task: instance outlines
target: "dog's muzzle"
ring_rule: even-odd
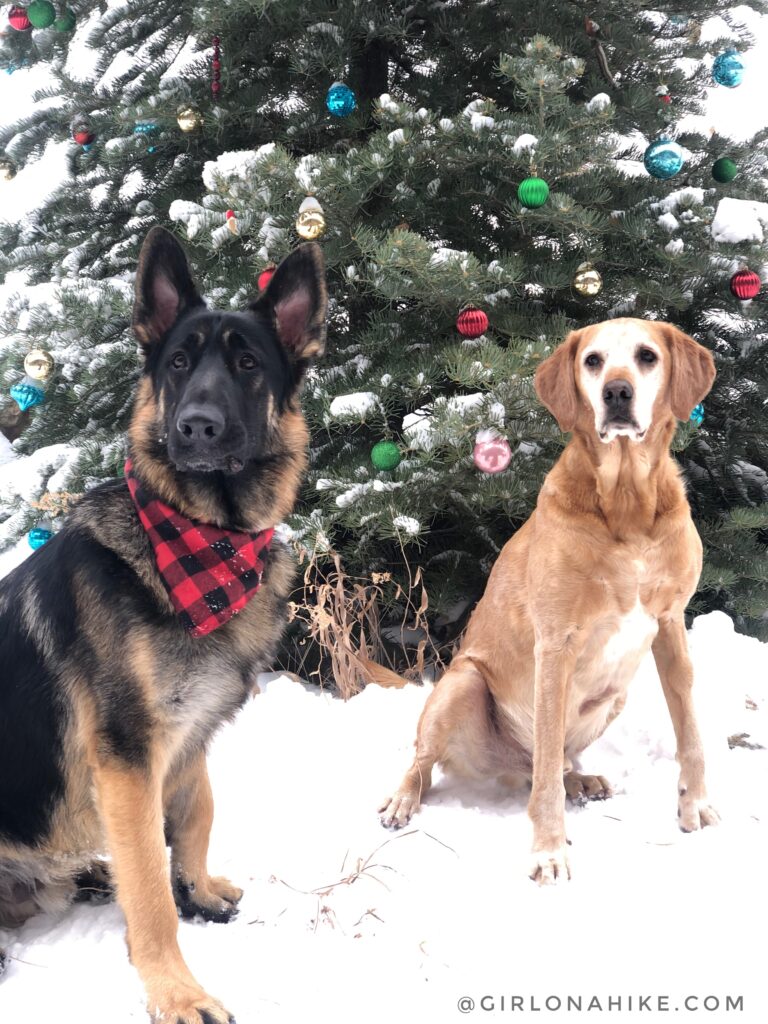
[[[609,441],[618,436],[628,436],[637,441],[641,441],[644,437],[647,430],[641,430],[634,416],[633,409],[634,390],[630,382],[622,378],[617,378],[607,382],[603,387],[602,396],[605,412],[604,418],[599,434],[601,441]]]
[[[176,420],[176,464],[178,469],[199,472],[211,472],[219,470],[229,473],[239,473],[244,468],[244,460],[235,455],[222,450],[227,431],[227,423],[223,413],[218,405],[211,403],[189,403],[180,410]]]

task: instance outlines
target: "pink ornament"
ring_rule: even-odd
[[[473,453],[474,462],[478,469],[485,473],[492,474],[502,472],[509,466],[512,455],[510,445],[505,438],[497,436],[487,437],[487,431],[478,436]]]

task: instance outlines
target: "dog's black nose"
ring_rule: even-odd
[[[606,383],[603,388],[603,399],[609,412],[615,414],[626,414],[634,394],[632,386],[629,382],[623,379],[615,379]]]
[[[218,439],[225,429],[225,419],[223,413],[213,404],[197,404],[187,406],[181,413],[177,421],[177,428],[179,432],[187,441],[196,443],[211,444]]]

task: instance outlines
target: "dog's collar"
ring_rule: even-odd
[[[187,518],[155,497],[135,475],[129,458],[125,464],[125,478],[142,525],[152,545],[158,570],[181,622],[192,635],[198,637],[207,635],[242,610],[259,589],[274,530],[270,528],[256,533],[246,533],[228,530]]]

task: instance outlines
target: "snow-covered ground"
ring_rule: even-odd
[[[530,838],[525,794],[443,777],[413,825],[397,835],[381,829],[375,811],[409,761],[416,721],[428,690],[414,685],[398,692],[372,686],[346,704],[284,677],[265,677],[263,690],[219,736],[209,757],[216,809],[210,867],[246,887],[239,919],[228,925],[181,923],[179,941],[200,982],[235,1013],[239,1024],[299,1022],[445,1024],[451,1021],[529,1019],[575,1022],[584,1019],[653,1020],[668,1012],[683,1019],[762,1024],[768,1019],[768,987],[765,983],[766,836],[766,750],[728,747],[727,737],[747,733],[750,743],[767,746],[768,646],[734,633],[728,617],[716,613],[697,619],[691,634],[711,794],[723,817],[721,827],[686,836],[676,829],[676,770],[672,731],[652,661],[646,661],[632,687],[626,711],[584,758],[584,767],[608,775],[618,791],[612,800],[567,811],[574,877],[570,883],[540,890],[525,876]],[[140,983],[128,960],[118,906],[80,906],[56,918],[39,916],[15,934],[0,933],[0,940],[16,958],[0,986],[0,1020],[14,1024],[77,1020],[78,1024],[122,1024],[146,1020]],[[726,998],[743,999],[743,1010],[727,1010]],[[582,1012],[567,1008],[567,997],[582,998]],[[525,1000],[514,1018],[509,1004],[513,995]]]

